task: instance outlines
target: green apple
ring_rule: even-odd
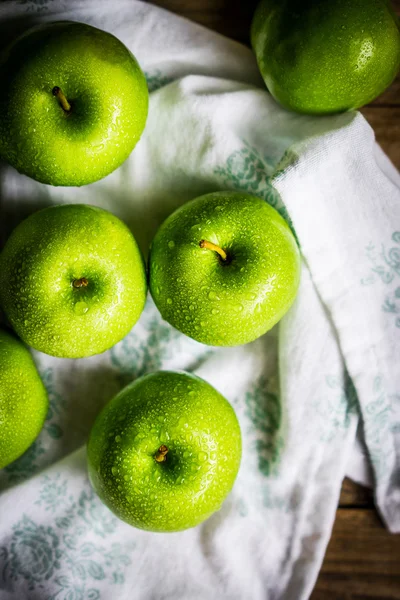
[[[42,428],[47,414],[48,406],[47,394],[30,353],[22,343],[10,333],[0,328],[0,470],[22,455],[35,440]]]
[[[241,458],[241,435],[236,415],[227,400],[205,381],[188,373],[161,371],[139,378],[124,389],[108,403],[97,418],[90,434],[88,445],[88,464],[91,483],[102,500],[119,518],[138,528],[161,532],[172,532],[196,526],[218,510],[232,487],[238,472]]]
[[[14,329],[25,343],[40,351],[58,357],[77,358],[101,353],[115,344],[126,335],[137,321],[144,307],[147,289],[146,276],[142,257],[134,238],[125,224],[109,212],[93,206],[77,204],[49,207],[33,214],[17,226],[8,240],[0,256],[0,303]]]
[[[145,126],[148,107],[148,93],[145,78],[134,56],[120,41],[111,34],[82,23],[61,21],[42,25],[30,30],[17,39],[3,54],[0,60],[0,156],[19,171],[43,183],[66,186],[81,186],[103,178],[123,163],[137,143]]]
[[[262,335],[280,320],[294,300],[298,289],[300,274],[300,260],[298,248],[290,228],[278,212],[261,199],[245,193],[228,191],[208,194],[191,201],[178,209],[161,225],[151,245],[149,261],[150,291],[163,318],[186,335],[206,344],[220,346],[231,346],[248,343]]]
[[[297,0],[262,0],[258,7],[252,24],[251,39],[261,73],[270,92],[285,107],[302,113],[319,114],[340,112],[360,107],[370,102],[385,90],[395,78],[400,66],[400,36],[398,19],[390,6],[390,0],[307,0],[301,2]]]

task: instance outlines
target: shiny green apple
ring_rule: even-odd
[[[48,400],[46,391],[38,373],[34,362],[29,352],[22,342],[4,329],[0,329],[0,470],[22,455],[35,440],[42,428],[47,414],[48,406]]]
[[[285,107],[302,113],[319,114],[335,113],[360,107],[370,102],[384,91],[396,77],[400,67],[400,35],[398,19],[387,0],[262,0],[257,8],[252,25],[251,39],[261,73],[270,92]]]
[[[143,260],[135,240],[125,224],[109,212],[93,206],[77,204],[49,207],[33,214],[17,226],[8,240],[0,256],[0,303],[12,326],[25,343],[40,351],[57,357],[78,358],[101,353],[115,344],[127,334],[139,318],[146,300],[147,284]]]
[[[163,318],[183,333],[196,340],[210,345],[231,346],[248,343],[262,335],[280,320],[295,299],[300,279],[300,258],[297,245],[289,226],[276,210],[259,198],[246,193],[229,191],[208,194],[191,201],[179,208],[161,225],[151,245],[149,261],[149,282],[151,294]]]
[[[123,163],[139,140],[145,125],[148,107],[148,93],[145,78],[134,56],[117,38],[106,32],[82,23],[62,21],[41,25],[25,33],[4,51],[0,59],[0,156],[22,173],[44,183],[62,186],[81,186],[103,178]]]
[[[88,444],[88,464],[91,483],[102,500],[119,518],[136,527],[152,531],[169,532],[181,530],[196,526],[218,510],[232,487],[238,472],[241,456],[241,435],[236,415],[227,400],[205,381],[188,373],[161,371],[139,378],[123,390],[105,406],[92,427]]]

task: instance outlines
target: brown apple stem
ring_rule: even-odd
[[[204,248],[217,252],[223,261],[227,261],[227,255],[225,251],[223,249],[216,245],[211,242],[205,240],[201,240],[199,244],[200,248]]]
[[[158,463],[165,462],[168,451],[168,449],[165,445],[161,445],[154,457],[155,459]]]
[[[61,106],[66,113],[69,113],[71,110],[71,106],[66,97],[60,88],[61,87],[55,86],[52,91],[53,95],[59,100]]]
[[[87,287],[89,282],[88,281],[84,276],[83,278],[75,280],[74,280],[72,284],[74,288],[78,288]]]

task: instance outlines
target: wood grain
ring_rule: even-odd
[[[153,4],[160,6],[216,31],[231,38],[248,45],[250,44],[250,39],[249,35],[251,22],[258,0],[152,0]]]
[[[400,536],[389,535],[373,509],[356,510],[348,509],[338,509],[332,535],[318,581],[310,600],[400,600]]]
[[[374,506],[373,495],[371,490],[365,487],[358,485],[346,477],[343,483],[339,503],[339,507],[344,508],[371,508]]]
[[[376,139],[398,169],[400,169],[400,106],[385,106],[379,107],[370,105],[361,109],[361,111],[371,125],[375,132]]]

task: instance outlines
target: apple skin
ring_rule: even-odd
[[[372,101],[384,91],[396,77],[400,67],[400,33],[398,19],[390,5],[390,0],[309,0],[301,2],[297,0],[262,0],[257,7],[251,28],[251,40],[260,71],[268,89],[275,99],[288,109],[307,114],[330,114],[358,108]]]
[[[134,238],[125,224],[109,212],[96,207],[80,204],[49,207],[35,213],[19,224],[12,233],[0,255],[0,303],[12,326],[25,343],[40,351],[57,357],[78,358],[101,353],[120,341],[131,329],[138,319],[145,305],[147,286],[145,270],[142,256]]]
[[[41,25],[25,33],[3,52],[0,62],[0,156],[20,172],[44,183],[60,186],[81,186],[101,179],[121,165],[129,155],[138,141],[144,129],[148,110],[148,92],[145,78],[133,54],[113,35],[82,23],[62,21]],[[66,113],[53,93],[53,88],[58,86],[71,104],[70,114]]]
[[[149,261],[149,283],[151,294],[163,318],[187,336],[205,344],[217,346],[235,346],[253,341],[274,326],[289,308],[296,296],[300,278],[300,258],[297,244],[288,225],[275,209],[259,198],[246,193],[226,191],[208,194],[188,202],[169,216],[159,229],[151,245]],[[224,265],[216,252],[200,247],[199,242],[204,239],[216,244],[227,252],[230,262]]]
[[[48,397],[33,360],[27,348],[15,337],[4,329],[0,329],[0,470],[8,465],[24,453],[34,441],[42,429],[48,410]]]
[[[235,413],[228,401],[209,384],[196,376],[181,372],[160,371],[140,378],[129,385],[107,404],[95,421],[88,443],[88,464],[91,483],[103,502],[122,520],[137,528],[159,532],[172,532],[194,527],[218,510],[232,487],[239,469],[241,456],[241,433]],[[158,463],[155,459],[158,451],[164,444],[168,449],[165,462]]]

